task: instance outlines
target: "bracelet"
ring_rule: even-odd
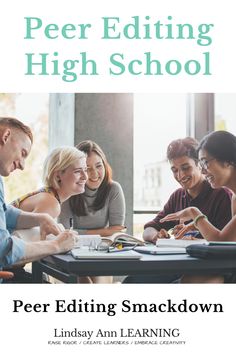
[[[206,215],[202,214],[198,215],[193,221],[193,224],[196,229],[198,229],[197,224],[200,219],[203,218],[207,220],[208,219]]]

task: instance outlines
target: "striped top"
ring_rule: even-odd
[[[40,193],[45,192],[51,194],[58,200],[59,204],[61,204],[59,196],[57,192],[54,188],[50,187],[43,187],[38,190],[33,192],[28,193],[18,198],[9,204],[19,209],[20,208],[20,204],[26,199],[31,196],[36,195]]]

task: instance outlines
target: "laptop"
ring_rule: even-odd
[[[181,254],[186,254],[186,248],[178,247],[158,247],[154,245],[149,245],[145,246],[137,246],[135,249],[135,251],[141,253],[141,254],[158,255],[162,255]]]
[[[76,248],[71,250],[71,253],[74,258],[78,260],[86,259],[99,260],[108,260],[112,259],[119,260],[135,260],[139,259],[143,256],[142,255],[132,250],[118,250],[107,252],[103,252],[81,248]]]

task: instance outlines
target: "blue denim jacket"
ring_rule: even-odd
[[[6,206],[4,199],[4,191],[2,179],[0,176],[0,269],[5,266],[8,266],[22,259],[25,253],[25,243],[18,238],[10,235],[10,232],[15,229],[17,219],[20,213],[20,210],[10,206]]]

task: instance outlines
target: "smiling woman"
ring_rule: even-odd
[[[87,177],[86,157],[84,153],[73,147],[61,147],[53,150],[48,156],[44,164],[44,187],[38,190],[25,195],[12,202],[12,205],[25,211],[36,212],[42,212],[50,214],[52,217],[56,218],[60,214],[61,208],[61,203],[63,202],[72,196],[84,192],[85,184]]]
[[[87,164],[88,180],[87,180],[84,194],[76,195],[71,198],[62,205],[62,211],[59,220],[66,228],[69,227],[69,220],[72,218],[74,222],[74,228],[78,230],[80,234],[90,235],[93,234],[98,234],[102,236],[110,236],[114,233],[123,229],[124,229],[125,211],[125,201],[123,191],[119,183],[112,180],[112,171],[110,166],[103,151],[94,141],[86,140],[77,145],[77,148],[87,154]],[[87,277],[79,280],[81,282],[111,283],[112,277]]]
[[[120,231],[124,228],[125,210],[125,201],[122,189],[119,183],[112,180],[112,171],[110,166],[103,151],[94,141],[86,140],[77,145],[77,148],[87,154],[87,164],[88,180],[87,180],[84,194],[77,195],[71,198],[62,205],[62,211],[59,220],[66,228],[71,217],[74,219],[74,227],[79,230],[79,234],[99,234],[102,236],[110,236],[115,232]]]

